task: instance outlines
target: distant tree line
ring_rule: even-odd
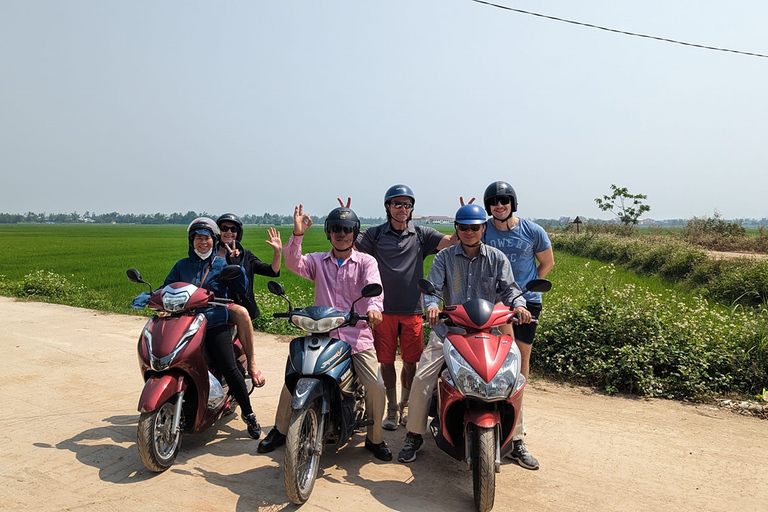
[[[216,219],[219,214],[189,211],[185,214],[179,213],[165,214],[161,213],[149,214],[123,214],[115,212],[100,214],[93,212],[87,211],[82,214],[76,212],[55,214],[27,212],[26,214],[18,214],[0,213],[0,224],[35,223],[49,224],[68,223],[126,224],[177,224],[186,225],[196,218],[202,216]],[[245,224],[266,225],[289,225],[293,223],[293,216],[264,213],[263,215],[255,215],[251,214],[240,216]],[[361,218],[362,224],[379,224],[384,222],[384,218]],[[311,216],[314,224],[323,223],[326,217]]]

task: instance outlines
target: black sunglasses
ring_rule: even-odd
[[[507,196],[502,196],[498,197],[490,198],[489,203],[490,205],[495,206],[499,204],[503,205],[507,205],[511,203],[511,198]]]
[[[236,226],[229,226],[225,225],[220,228],[222,232],[230,232],[237,233],[239,232],[239,228]]]
[[[347,234],[353,232],[354,230],[353,228],[348,226],[344,226],[336,224],[331,227],[331,231],[334,233],[339,233],[343,232]]]
[[[394,208],[399,209],[412,209],[414,205],[414,204],[410,202],[392,201],[391,203]]]
[[[476,232],[476,231],[480,231],[482,227],[482,224],[474,224],[470,225],[464,224],[457,224],[458,230],[461,231],[466,231],[470,230]]]

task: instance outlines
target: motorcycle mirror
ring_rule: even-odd
[[[427,279],[422,278],[418,280],[417,286],[419,291],[424,294],[429,295],[435,295],[436,291],[435,285]]]
[[[241,275],[241,267],[238,265],[226,265],[222,270],[219,276],[219,280],[228,281],[236,279]]]
[[[382,286],[378,283],[372,283],[367,285],[362,289],[361,293],[362,297],[372,297],[380,295],[382,292]]]
[[[136,269],[131,268],[126,271],[127,278],[132,282],[137,283],[144,283],[141,276],[140,272]]]
[[[551,280],[543,279],[533,279],[526,284],[527,291],[536,292],[547,292],[551,290],[552,286]]]
[[[280,296],[283,296],[285,293],[284,287],[279,283],[275,281],[269,281],[267,285],[268,289],[272,294]]]

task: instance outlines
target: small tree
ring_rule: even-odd
[[[618,187],[612,183],[611,187],[612,191],[611,195],[604,195],[603,198],[596,198],[595,201],[600,209],[604,211],[609,211],[618,217],[621,222],[626,226],[632,226],[637,224],[641,215],[645,212],[650,211],[650,206],[643,204],[642,200],[647,199],[647,196],[642,194],[631,195],[626,187]]]

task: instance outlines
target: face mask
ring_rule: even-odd
[[[195,254],[197,254],[202,260],[206,260],[212,253],[213,249],[211,248],[205,253],[201,253],[196,249],[194,249]]]

